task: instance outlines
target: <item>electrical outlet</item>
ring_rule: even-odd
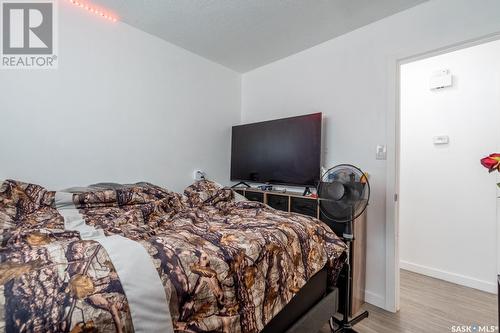
[[[204,171],[200,170],[195,170],[193,174],[193,179],[196,181],[204,180],[206,177],[206,173]]]

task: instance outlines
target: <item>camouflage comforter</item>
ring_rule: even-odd
[[[312,275],[327,266],[331,283],[335,280],[343,261],[344,244],[321,221],[301,215],[277,211],[259,203],[235,200],[232,190],[220,188],[211,182],[203,181],[188,187],[183,194],[174,193],[154,185],[143,183],[122,186],[102,185],[71,191],[73,204],[88,225],[103,231],[106,236],[119,235],[137,242],[147,251],[165,293],[174,331],[179,332],[258,332],[286,305]],[[65,220],[56,207],[56,193],[37,185],[8,180],[0,184],[0,331],[13,332],[134,332],[133,309],[125,294],[122,281],[108,253],[98,241],[81,238],[79,232],[65,229]]]

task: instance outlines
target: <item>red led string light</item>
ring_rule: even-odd
[[[113,22],[117,22],[117,18],[97,8],[91,6],[86,3],[82,2],[78,0],[69,0],[72,4],[88,11],[89,12],[99,16],[103,18]]]

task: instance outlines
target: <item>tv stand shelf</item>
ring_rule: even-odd
[[[317,198],[308,196],[305,196],[298,192],[267,191],[251,188],[236,187],[238,188],[233,188],[234,191],[244,196],[249,200],[253,201],[262,202],[273,208],[284,211],[299,213],[317,218],[320,217],[319,207]]]
[[[319,208],[318,199],[310,196],[305,196],[300,193],[296,192],[266,191],[254,188],[240,187],[235,187],[233,190],[252,201],[262,202],[275,209],[288,212],[294,212],[317,218],[327,224],[337,235],[342,236],[344,230],[345,224],[341,223],[335,223],[322,214]],[[351,304],[350,315],[354,315],[360,311],[364,301],[365,283],[366,261],[366,212],[357,218],[353,224],[353,230],[354,240],[351,244],[351,295]],[[343,283],[345,276],[344,270],[339,279],[339,284]],[[344,295],[340,295],[340,302],[343,302]]]

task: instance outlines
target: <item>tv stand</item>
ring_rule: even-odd
[[[303,194],[303,196],[309,195],[312,194],[311,189],[310,191],[310,187],[305,187]]]
[[[247,187],[245,188],[251,188],[251,186],[247,184],[248,183],[241,181],[243,182],[240,182],[232,186],[231,187],[231,188],[235,188],[239,186],[239,185],[243,185]]]

